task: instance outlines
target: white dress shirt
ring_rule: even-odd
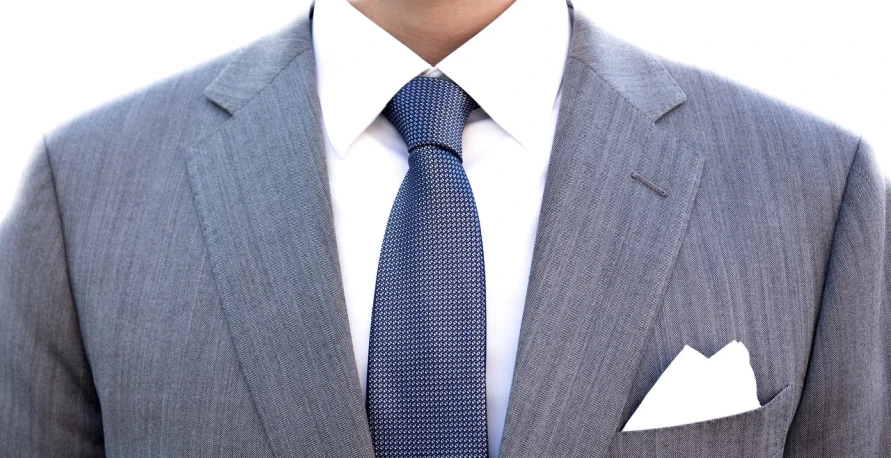
[[[400,135],[380,113],[395,93],[416,75],[446,77],[459,85],[482,107],[470,114],[463,136],[463,163],[477,203],[483,244],[486,280],[487,346],[487,408],[490,454],[497,455],[503,430],[548,162],[558,113],[561,80],[570,38],[570,17],[565,0],[518,0],[492,23],[434,67],[359,12],[345,0],[315,0],[312,31],[320,103],[326,135],[326,154],[338,251],[353,345],[361,383],[365,390],[370,327],[378,259],[390,211],[408,167],[406,146]]]

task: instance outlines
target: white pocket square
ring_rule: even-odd
[[[622,431],[632,431],[676,426],[739,414],[762,407],[757,397],[755,376],[750,364],[748,351],[742,343],[733,341],[709,358],[686,345],[666,369],[645,397],[625,426]]]

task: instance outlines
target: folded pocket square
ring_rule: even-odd
[[[740,342],[733,341],[709,358],[686,345],[662,374],[626,424],[622,431],[632,431],[676,426],[739,414],[761,407],[757,397],[756,383],[746,347]]]

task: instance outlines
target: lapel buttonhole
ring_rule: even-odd
[[[642,176],[638,172],[634,171],[631,174],[631,178],[636,180],[643,184],[655,192],[661,197],[666,198],[668,197],[668,192],[650,180]]]

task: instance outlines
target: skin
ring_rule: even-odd
[[[515,0],[348,0],[351,5],[414,52],[431,65],[435,65],[487,26],[511,5]]]

